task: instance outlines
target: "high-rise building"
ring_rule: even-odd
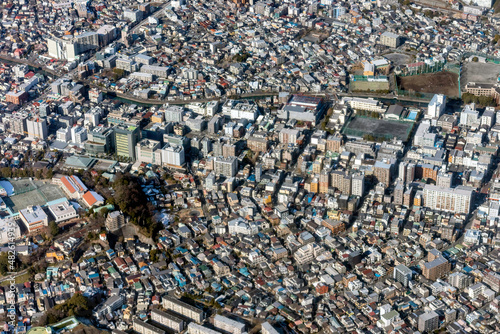
[[[220,156],[215,158],[214,170],[215,170],[216,175],[222,175],[226,177],[233,177],[237,174],[238,166],[238,161],[236,157],[229,157],[225,158]]]
[[[75,126],[71,128],[71,141],[75,144],[83,144],[87,139],[88,138],[87,133],[87,129],[79,126]]]
[[[393,273],[393,279],[398,282],[402,284],[406,287],[407,287],[412,278],[413,273],[411,269],[410,269],[404,265],[400,264],[395,267]]]
[[[136,158],[135,153],[135,149],[136,145],[139,140],[139,128],[134,126],[119,125],[114,128],[115,140],[115,144],[116,154],[119,156],[129,158],[135,160]]]
[[[84,145],[86,152],[90,155],[106,154],[114,150],[114,133],[113,128],[105,127],[101,126],[97,126],[92,129],[88,134],[88,138]],[[58,132],[59,135],[59,129]]]
[[[374,167],[374,173],[373,173],[377,180],[377,182],[382,182],[385,186],[389,186],[391,183],[391,174],[392,164],[387,163],[379,161],[376,161]]]
[[[126,221],[124,215],[119,211],[114,211],[109,213],[106,219],[105,224],[106,228],[110,231],[114,231],[119,229],[125,225]]]
[[[46,139],[48,134],[48,129],[46,120],[43,118],[35,117],[26,120],[27,129],[27,133],[28,137],[33,138]]]
[[[418,321],[418,330],[422,332],[431,332],[439,328],[439,316],[435,311],[431,311],[423,314],[419,316]]]
[[[446,98],[447,97],[442,94],[435,94],[429,103],[428,106],[427,116],[431,118],[438,118],[442,115],[445,110],[446,106]]]
[[[51,37],[47,39],[47,44],[49,56],[54,58],[63,59],[70,61],[77,59],[80,54],[85,53],[91,50],[97,49],[99,46],[99,38],[97,32],[85,32],[79,35],[78,35],[71,39],[63,39],[55,37]]]
[[[450,274],[448,278],[448,280],[449,284],[461,290],[471,285],[474,281],[472,277],[462,272],[455,272],[451,274]],[[486,279],[485,282],[486,284]]]
[[[402,205],[403,204],[404,192],[404,187],[403,183],[398,181],[394,189],[394,203],[398,205]]]
[[[363,174],[356,174],[352,176],[352,180],[351,193],[353,195],[362,197],[364,193],[365,189],[365,178]]]
[[[257,164],[255,167],[255,174],[256,182],[260,182],[261,181],[262,173],[262,164]]]
[[[440,210],[461,213],[469,213],[471,206],[473,193],[472,189],[465,187],[447,188],[426,184],[423,191],[424,197],[424,206],[434,210]]]
[[[328,170],[322,170],[319,177],[319,192],[324,194],[328,193],[329,181],[330,178]]]

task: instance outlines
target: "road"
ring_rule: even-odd
[[[28,269],[25,269],[19,272],[13,273],[15,274],[11,274],[7,276],[5,276],[0,278],[0,283],[5,282],[3,281],[14,279],[19,276],[21,276],[27,273]]]
[[[148,16],[148,17],[144,19],[131,29],[130,32],[132,34],[136,33],[138,29],[139,29],[148,22],[148,20],[151,16]],[[155,12],[152,16],[153,17],[158,19],[163,13],[166,8],[166,7],[170,5],[170,1],[167,1],[160,9]]]

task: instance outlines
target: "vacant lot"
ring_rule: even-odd
[[[388,91],[390,90],[390,86],[388,80],[387,82],[363,81],[353,81],[351,82],[350,83],[350,88],[352,92],[361,91]]]
[[[483,83],[487,83],[492,84],[497,82],[497,79],[500,73],[500,65],[493,63],[481,63],[469,62],[464,64],[462,68],[461,79],[461,84],[463,88],[469,82]]]
[[[447,96],[458,96],[458,75],[454,73],[443,71],[439,72],[411,76],[403,77],[397,77],[397,81],[399,89],[407,91],[426,93],[443,94]]]
[[[372,135],[376,137],[385,137],[389,139],[396,137],[401,140],[406,141],[411,131],[413,123],[409,122],[392,121],[361,117],[355,117],[344,127],[343,133],[348,136],[361,137],[364,135]]]

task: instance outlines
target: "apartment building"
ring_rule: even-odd
[[[424,197],[424,205],[430,209],[447,211],[461,213],[469,213],[471,207],[473,192],[473,190],[467,187],[447,188],[426,184],[423,191]]]
[[[179,314],[196,322],[201,323],[204,318],[204,314],[202,310],[190,305],[183,302],[177,299],[168,296],[164,296],[162,303],[165,309]]]

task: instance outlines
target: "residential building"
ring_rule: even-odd
[[[412,278],[413,274],[412,270],[407,267],[404,265],[400,264],[395,267],[393,272],[393,276],[394,280],[403,284],[403,286],[407,287]]]
[[[245,331],[245,324],[217,314],[214,318],[214,327],[223,331],[227,333],[236,334],[243,334]]]
[[[472,202],[473,190],[467,187],[445,188],[428,184],[424,186],[423,195],[424,205],[429,208],[436,210],[440,210],[461,213],[469,213],[470,211]]]
[[[431,311],[423,314],[419,316],[418,321],[418,330],[424,333],[429,333],[439,328],[439,316],[435,311]]]
[[[162,301],[163,307],[167,310],[169,310],[179,314],[198,323],[202,322],[204,318],[204,314],[202,310],[169,296],[164,296]]]

